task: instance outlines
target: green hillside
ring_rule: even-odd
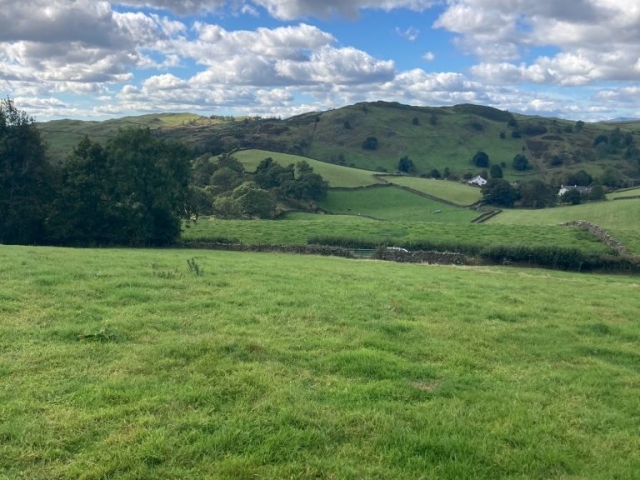
[[[461,205],[466,206],[474,204],[481,200],[482,196],[480,188],[470,186],[463,183],[414,177],[398,176],[384,176],[385,180],[396,185],[404,186],[423,193]]]
[[[322,208],[332,213],[368,216],[384,220],[424,221],[454,223],[467,223],[479,216],[478,212],[458,207],[449,206],[433,200],[428,199],[392,186],[364,190],[348,191],[329,191],[327,199],[318,203]]]
[[[501,224],[516,225],[555,225],[571,221],[582,220],[591,222],[605,229],[620,241],[635,254],[640,254],[640,198],[630,200],[623,200],[589,203],[580,205],[537,210],[506,210],[487,222],[493,225]]]
[[[153,115],[101,122],[56,121],[39,124],[56,160],[62,161],[84,133],[102,140],[109,137],[115,127],[141,123],[149,126],[168,138],[180,140],[190,145],[199,153],[217,154],[236,149],[258,149],[299,155],[326,162],[368,170],[396,172],[400,157],[408,156],[414,162],[418,173],[447,168],[460,176],[466,173],[478,173],[480,169],[471,164],[472,157],[479,150],[485,151],[493,164],[503,164],[505,178],[511,181],[539,178],[561,184],[569,173],[585,170],[596,178],[613,174],[620,187],[640,179],[640,124],[583,124],[579,122],[519,115],[477,105],[460,105],[452,107],[419,107],[383,102],[375,102],[352,105],[324,112],[313,112],[283,120],[256,118],[234,119],[212,119],[182,114],[175,116]],[[525,154],[532,163],[532,169],[524,172],[513,170],[511,163],[516,154]],[[378,144],[375,150],[363,149],[363,142],[373,136]]]
[[[306,161],[313,168],[315,173],[321,174],[323,178],[329,182],[330,188],[342,187],[351,188],[371,185],[381,183],[373,174],[373,172],[347,167],[330,164],[304,157],[293,155],[261,150],[245,150],[236,152],[232,155],[245,165],[246,171],[253,172],[261,161],[269,157],[283,166],[291,164],[295,164],[301,161]]]

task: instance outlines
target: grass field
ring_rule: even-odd
[[[534,225],[553,225],[576,220],[585,220],[593,223],[605,229],[615,237],[624,243],[633,253],[640,254],[640,199],[626,200],[589,203],[575,206],[526,211],[518,210],[507,210],[490,220],[489,224]]]
[[[464,206],[473,205],[482,199],[481,189],[457,182],[453,182],[441,180],[419,178],[415,177],[392,176],[382,177],[391,183],[411,188],[418,191]]]
[[[475,224],[460,224],[436,222],[394,221],[377,221],[362,217],[333,215],[289,214],[282,220],[216,220],[204,218],[184,230],[183,238],[189,240],[205,240],[217,237],[235,238],[245,244],[269,244],[292,245],[306,244],[309,237],[326,236],[335,236],[394,243],[405,241],[427,240],[434,242],[456,244],[487,245],[497,244],[514,245],[519,244],[536,246],[553,245],[578,248],[584,251],[602,253],[606,252],[606,247],[592,236],[581,230],[556,226],[501,225]]]
[[[339,214],[364,215],[384,220],[421,221],[456,223],[468,223],[479,216],[479,212],[443,204],[395,187],[386,187],[374,189],[350,191],[329,191],[327,198],[322,201],[318,202],[321,207],[332,213]]]
[[[620,190],[607,194],[607,198],[612,200],[613,199],[619,198],[634,197],[640,196],[640,187],[637,188]]]
[[[253,172],[261,161],[270,157],[275,161],[284,166],[291,164],[295,164],[301,161],[306,161],[314,170],[314,172],[320,174],[324,179],[328,181],[331,188],[340,187],[347,187],[349,188],[372,185],[380,182],[377,178],[372,175],[373,172],[341,166],[318,161],[309,158],[292,155],[261,150],[245,150],[236,152],[233,154],[240,162],[244,164],[247,171]]]
[[[39,480],[63,479],[182,480],[272,478],[305,479],[594,479],[635,479],[640,468],[638,414],[640,410],[639,329],[637,314],[640,293],[637,278],[571,274],[530,269],[433,267],[315,257],[174,250],[75,250],[0,246],[0,478]],[[199,277],[186,267],[192,257],[203,271]]]

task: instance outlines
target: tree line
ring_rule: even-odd
[[[227,218],[271,218],[275,214],[277,202],[294,202],[301,204],[317,200],[326,195],[328,185],[306,162],[282,167],[269,158],[262,162],[254,175],[248,174],[241,163],[229,155],[223,155],[214,161],[205,157],[194,160],[192,151],[184,145],[159,138],[147,128],[134,128],[120,131],[103,145],[86,137],[79,142],[62,165],[55,165],[48,161],[46,147],[32,117],[17,109],[10,99],[0,101],[0,244],[96,245],[155,246],[167,245],[179,238],[183,220],[196,217],[200,214],[214,213]]]

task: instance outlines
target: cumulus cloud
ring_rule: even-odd
[[[410,27],[404,30],[397,28],[395,30],[398,35],[412,42],[416,40],[419,36],[421,32],[417,29],[413,27]]]
[[[473,72],[484,79],[503,83],[514,82],[528,82],[564,85],[584,85],[600,81],[619,81],[640,80],[640,68],[636,68],[636,63],[640,61],[640,4],[635,0],[577,0],[570,2],[558,2],[554,0],[449,0],[447,8],[433,25],[458,34],[457,45],[467,52],[480,58],[482,63],[473,68]],[[559,51],[555,56],[541,55],[528,63],[513,63],[527,53],[543,47],[551,47]]]

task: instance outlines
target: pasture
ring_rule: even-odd
[[[82,250],[1,246],[0,259],[0,478],[39,480],[62,479],[246,479],[250,478],[429,479],[565,478],[586,479],[634,478],[640,470],[640,438],[637,431],[640,391],[638,306],[640,289],[633,277],[571,274],[530,269],[441,267],[286,255],[170,250]]]
[[[292,155],[261,150],[244,150],[233,153],[233,156],[241,162],[245,167],[246,171],[254,172],[261,161],[267,158],[271,158],[283,166],[297,163],[301,161],[306,161],[314,170],[314,172],[320,174],[329,184],[330,188],[342,187],[351,188],[372,185],[380,182],[373,174],[374,172],[346,167],[318,161],[309,158]]]
[[[492,225],[555,225],[576,220],[585,220],[593,223],[605,229],[624,244],[631,251],[636,254],[640,254],[640,240],[639,236],[640,230],[640,199],[624,200],[588,203],[579,205],[536,210],[506,210],[487,222]]]
[[[572,228],[542,225],[535,226],[523,225],[499,225],[459,223],[401,221],[378,221],[363,217],[343,215],[324,215],[297,213],[286,214],[282,220],[220,220],[203,218],[185,228],[182,239],[204,241],[222,237],[237,240],[246,244],[303,245],[310,237],[331,236],[386,242],[392,244],[419,240],[452,244],[487,245],[529,245],[536,246],[553,245],[578,248],[586,252],[603,253],[607,250],[604,245],[586,232]]]
[[[482,200],[481,189],[457,182],[452,182],[448,181],[415,177],[395,176],[385,176],[384,179],[390,183],[410,188],[423,193],[463,206],[468,206],[476,203]]]
[[[444,204],[415,194],[396,187],[386,187],[365,190],[345,191],[329,191],[326,199],[317,203],[324,209],[335,214],[368,216],[382,220],[415,221],[425,221],[443,223],[468,223],[480,216],[479,212]]]

